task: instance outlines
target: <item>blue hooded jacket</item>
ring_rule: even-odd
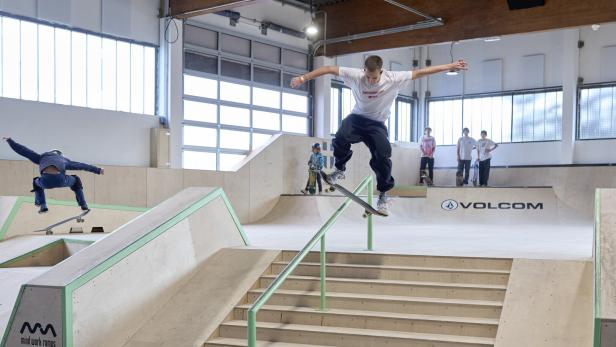
[[[63,174],[65,174],[66,170],[81,170],[91,172],[97,174],[101,174],[101,169],[95,166],[73,161],[55,152],[46,152],[39,154],[20,144],[9,138],[7,141],[11,148],[18,154],[28,159],[34,163],[39,165],[39,172],[43,172],[48,167],[53,166],[59,170]]]

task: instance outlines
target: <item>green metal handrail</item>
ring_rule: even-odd
[[[295,269],[315,245],[320,241],[320,311],[326,310],[326,269],[325,265],[326,261],[325,235],[332,226],[352,201],[348,196],[343,203],[325,223],[306,245],[291,261],[262,294],[256,300],[248,312],[248,330],[247,335],[248,343],[248,347],[256,347],[256,319],[257,313],[266,302]],[[356,195],[360,193],[363,189],[367,189],[368,204],[372,204],[373,200],[373,176],[367,176],[352,193]],[[367,249],[372,252],[372,236],[373,228],[372,215],[368,214],[367,219],[368,226]]]

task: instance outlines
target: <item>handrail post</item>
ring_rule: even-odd
[[[368,252],[373,250],[373,218],[372,214],[368,214],[367,219],[368,227],[367,244],[367,248]],[[368,190],[367,194],[368,204],[373,207],[373,193],[374,189],[373,178],[371,175],[370,177],[367,189]]]
[[[248,327],[247,325],[248,333],[248,347],[256,347],[256,314],[252,309],[248,311]]]
[[[321,236],[320,248],[321,246],[320,253],[320,310],[325,312],[326,308],[326,258],[325,239],[325,235]]]

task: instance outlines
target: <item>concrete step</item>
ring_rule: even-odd
[[[415,314],[447,316],[485,318],[499,319],[503,302],[496,301],[454,299],[397,296],[331,292],[327,294],[327,307],[333,309],[355,309],[367,311],[388,312]],[[318,308],[320,300],[320,291],[304,291],[282,290],[278,289],[266,303],[272,305]],[[248,300],[252,304],[266,289],[256,289],[248,292]]]
[[[328,277],[344,278],[373,279],[415,281],[440,282],[484,284],[493,284],[506,285],[508,282],[509,274],[509,270],[477,269],[463,269],[428,267],[392,266],[382,265],[360,265],[350,264],[328,263],[326,269]],[[320,276],[320,263],[305,263],[300,263],[292,274],[298,276]],[[271,269],[273,274],[279,274],[288,264],[287,262],[277,261],[272,263]]]
[[[202,345],[205,347],[233,347],[240,346],[244,347],[248,344],[246,339],[234,338],[215,338]],[[257,341],[256,347],[326,347],[325,345],[303,344],[289,343],[279,342],[261,341]]]
[[[496,336],[499,319],[455,317],[397,313],[338,309],[328,309],[322,312],[313,308],[284,306],[264,305],[257,314],[257,322],[264,322],[294,324],[315,325],[364,329],[388,330],[397,331],[452,335],[487,337],[495,338]],[[247,320],[247,313],[252,305],[240,305],[234,309],[234,320]]]
[[[472,299],[504,301],[507,285],[472,284],[431,282],[365,279],[333,278],[329,276],[326,280],[327,292],[337,292],[360,293],[366,294],[377,293],[389,295],[400,296],[432,297],[443,298]],[[282,283],[281,289],[312,291],[318,291],[320,288],[320,277],[312,276],[290,276],[287,280]],[[277,275],[263,275],[260,280],[260,287],[267,288],[275,279]]]
[[[512,259],[490,258],[458,257],[432,256],[408,255],[383,254],[367,253],[353,253],[327,252],[327,262],[330,263],[376,265],[405,266],[439,267],[452,268],[477,269],[511,270]],[[319,262],[320,252],[310,252],[304,259],[305,262]],[[287,262],[291,261],[298,251],[283,251],[281,260]]]
[[[494,338],[458,336],[375,330],[292,324],[286,324],[266,322],[257,322],[257,339],[261,340],[293,343],[316,344],[345,347],[369,347],[378,346],[399,347],[484,347],[493,346],[495,342]],[[247,322],[242,320],[228,321],[220,326],[220,336],[228,338],[245,338],[246,334]]]

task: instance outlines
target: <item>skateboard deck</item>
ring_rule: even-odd
[[[87,215],[90,211],[91,210],[88,210],[84,211],[78,215],[68,218],[65,219],[61,221],[48,226],[49,227],[47,227],[43,229],[33,231],[36,232],[46,232],[47,236],[53,234],[53,228],[64,224],[69,222],[73,220],[75,220],[79,223],[83,223],[84,221],[83,217]]]
[[[473,165],[473,175],[472,180],[473,186],[477,186],[478,185],[478,181],[479,167],[478,161],[475,161]]]
[[[434,184],[425,170],[421,172],[421,178],[426,186],[431,186]]]
[[[314,195],[316,192],[317,172],[313,170],[309,170],[309,177],[307,187],[308,192],[312,195]]]
[[[389,216],[378,211],[373,207],[365,201],[348,190],[344,187],[338,184],[334,184],[330,181],[328,173],[321,171],[321,175],[323,179],[330,187],[334,188],[350,199],[364,208],[365,212],[363,215],[364,219],[369,215],[376,215],[384,217]]]

